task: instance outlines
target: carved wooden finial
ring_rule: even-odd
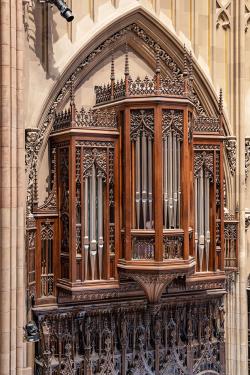
[[[38,191],[37,174],[37,168],[35,165],[34,172],[34,176],[33,193],[33,208],[37,207],[38,205]]]
[[[219,99],[219,110],[221,114],[223,110],[223,93],[222,88],[220,88]]]
[[[113,81],[115,80],[115,73],[114,60],[114,56],[112,51],[111,62],[111,74],[110,78],[112,82]]]
[[[70,88],[70,107],[68,111],[68,112],[69,117],[71,113],[71,118],[72,126],[74,126],[75,120],[76,111],[75,98],[75,82],[74,78],[71,79]],[[65,116],[66,118],[66,114],[65,112]]]
[[[56,184],[56,177],[55,179],[56,173],[56,149],[57,148],[53,147],[52,152],[51,169],[51,189],[53,186],[55,182]]]
[[[187,76],[188,72],[188,65],[187,67],[188,61],[187,50],[185,44],[184,45],[184,66],[183,75]]]
[[[159,50],[157,50],[156,55],[156,71],[155,69],[156,74],[159,74],[160,72],[160,57]]]
[[[70,105],[75,105],[75,90],[74,79],[72,79],[70,85]]]
[[[125,73],[124,71],[125,75],[125,76],[129,76],[129,64],[128,49],[128,45],[126,42],[125,51]]]
[[[189,72],[190,78],[192,81],[193,77],[193,60],[192,53],[190,50],[189,57]]]

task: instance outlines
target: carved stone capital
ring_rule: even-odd
[[[225,140],[224,144],[229,166],[230,172],[233,177],[235,175],[236,167],[236,147],[237,143],[235,137],[229,137]]]

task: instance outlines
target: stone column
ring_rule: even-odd
[[[235,319],[236,355],[236,370],[235,375],[244,375],[248,373],[247,365],[248,353],[248,335],[247,328],[248,324],[247,313],[247,275],[248,271],[246,265],[247,256],[246,245],[245,222],[245,137],[246,125],[248,120],[245,116],[245,81],[246,77],[245,72],[245,0],[237,0],[233,2],[235,15],[234,25],[235,29],[234,52],[235,76],[234,109],[234,119],[238,146],[237,151],[237,169],[236,198],[239,204],[240,235],[239,248],[239,256],[240,268],[239,277],[237,277],[236,290]]]
[[[0,85],[0,371],[2,375],[17,374],[22,374],[25,367],[25,344],[23,340],[23,329],[25,313],[25,286],[24,267],[25,263],[24,242],[24,210],[25,204],[24,179],[24,125],[22,112],[23,96],[23,41],[22,0],[0,0],[0,70],[1,74]]]

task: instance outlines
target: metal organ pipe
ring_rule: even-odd
[[[143,228],[146,228],[147,208],[147,158],[147,148],[146,137],[144,133],[143,132],[142,139],[142,200],[143,220]]]
[[[164,146],[164,153],[163,151],[164,159],[164,174],[163,178],[164,182],[164,227],[167,228],[168,209],[168,154],[167,139],[164,139],[163,148]]]
[[[200,172],[199,185],[199,230],[200,228],[199,237],[199,254],[200,270],[202,270],[203,259],[204,251],[204,238],[205,240],[204,231],[204,186],[203,171],[203,167]]]
[[[136,217],[136,225],[138,229],[151,229],[153,225],[153,197],[152,170],[153,166],[152,161],[152,139],[143,132],[142,135],[137,137],[135,141],[135,195]]]
[[[103,226],[103,179],[101,176],[97,176],[96,166],[93,164],[91,172],[91,176],[85,178],[84,210],[84,250],[85,272],[85,280],[89,279],[90,276],[92,280],[96,280],[97,278],[102,279],[103,273],[103,253],[104,249]],[[91,275],[88,274],[88,268],[89,256],[90,258]],[[98,258],[98,270],[97,267],[97,256]],[[99,277],[97,277],[98,273],[99,269]]]
[[[169,227],[172,228],[173,226],[173,205],[172,186],[173,182],[172,163],[172,132],[170,132],[168,136],[168,176],[169,188],[168,186],[169,198],[168,202],[169,204],[168,210],[169,216]]]
[[[199,179],[195,178],[195,257],[197,260],[198,250],[198,180]],[[196,270],[197,272],[197,269]]]
[[[178,207],[178,211],[177,226],[180,227],[180,217],[181,211],[180,213],[181,197],[181,171],[180,154],[180,141],[181,140],[177,139],[177,180],[178,194],[177,201]]]
[[[209,253],[210,239],[209,220],[209,179],[207,176],[205,179],[205,243],[206,261],[206,269],[208,272],[209,264]]]
[[[141,164],[140,145],[140,137],[137,137],[136,142],[136,169],[135,173],[136,185],[136,192],[135,196],[136,202],[136,213],[137,223],[137,227],[139,230],[140,220],[140,215],[141,195],[141,183],[140,185],[141,176],[140,178],[141,172]]]
[[[84,262],[85,268],[84,266],[85,272],[85,281],[88,277],[88,267],[89,249],[89,225],[88,210],[89,212],[88,195],[89,195],[88,188],[89,179],[87,176],[85,179],[85,186],[84,205]]]
[[[198,255],[199,263],[199,270],[200,272],[204,271],[203,266],[204,253],[205,253],[206,265],[206,271],[210,270],[209,269],[209,259],[210,237],[210,225],[209,212],[210,190],[210,184],[209,177],[205,175],[204,171],[204,167],[202,167],[199,173],[199,177],[195,179],[195,243],[196,259]]]
[[[103,239],[103,190],[103,183],[102,178],[100,175],[98,178],[98,251],[99,271],[99,277],[101,280],[102,276],[102,271],[103,253],[103,244],[104,246]]]
[[[151,138],[148,138],[148,194],[149,212],[149,229],[153,228],[152,227],[152,198],[153,200],[152,193],[153,195],[152,190],[152,142]]]
[[[175,229],[176,225],[177,207],[177,157],[176,152],[177,154],[176,140],[176,136],[177,135],[173,134],[173,220],[172,225]]]
[[[180,227],[180,208],[181,194],[180,159],[180,141],[177,136],[171,130],[168,135],[164,138],[163,147],[164,166],[163,171],[163,184],[164,194],[163,198],[164,202],[164,228],[173,228]]]
[[[91,180],[90,197],[90,247],[90,251],[91,271],[91,275],[93,281],[95,278],[96,258],[97,251],[96,246],[97,246],[96,237],[96,172],[94,164],[93,163]]]

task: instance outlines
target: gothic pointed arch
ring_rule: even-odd
[[[104,59],[109,56],[111,50],[115,50],[126,43],[144,60],[152,67],[154,63],[154,55],[158,50],[163,71],[166,76],[178,78],[178,76],[182,75],[185,68],[183,64],[184,58],[183,59],[185,49],[180,41],[172,32],[168,30],[147,12],[143,9],[139,8],[127,14],[122,18],[116,19],[97,35],[85,46],[79,50],[69,63],[52,89],[43,107],[37,129],[27,130],[26,139],[26,166],[28,174],[28,201],[31,195],[30,189],[33,185],[35,167],[39,169],[51,130],[52,123],[56,112],[61,110],[69,98],[70,92],[70,87],[74,81],[75,91],[87,75]],[[218,101],[214,90],[199,65],[193,59],[193,73],[195,78],[194,83],[195,105],[198,113],[205,116],[215,116],[218,106]],[[230,129],[226,119],[224,118],[224,129],[225,135],[230,135]]]

